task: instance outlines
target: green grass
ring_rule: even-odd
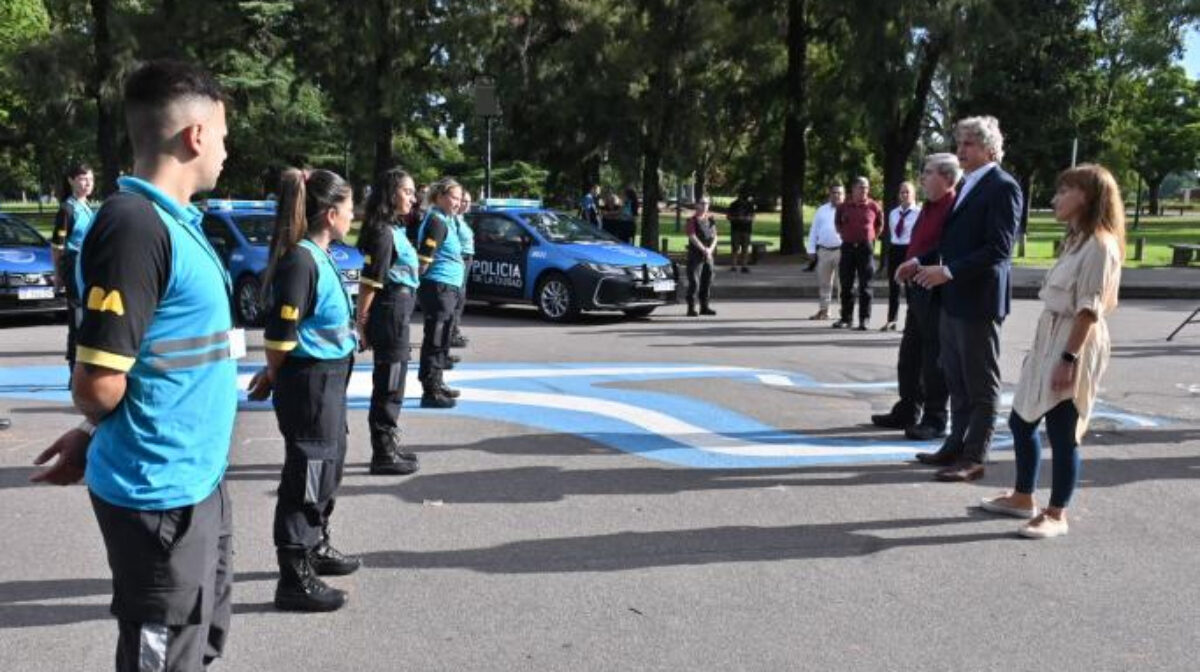
[[[1142,217],[1139,229],[1127,231],[1127,268],[1170,266],[1172,252],[1168,245],[1176,243],[1200,244],[1200,215],[1181,216]],[[1062,238],[1063,225],[1056,223],[1051,216],[1039,213],[1031,217],[1024,256],[1015,256],[1014,263],[1025,266],[1050,266],[1053,261],[1053,241]],[[18,214],[48,237],[50,235],[57,206],[43,206],[41,214],[36,203],[26,204],[6,202],[0,204],[0,212]],[[753,240],[767,242],[769,251],[777,251],[780,226],[780,213],[759,213],[755,220]],[[686,248],[687,242],[681,221],[680,230],[676,233],[674,210],[660,213],[660,237],[667,239],[668,251],[681,254]],[[729,224],[722,213],[715,213],[719,233],[722,239],[721,251],[728,251]],[[1145,237],[1144,256],[1141,261],[1134,261],[1135,239]],[[812,221],[814,207],[805,206],[805,226]],[[683,219],[690,215],[690,211],[685,211]]]

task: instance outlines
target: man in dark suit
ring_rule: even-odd
[[[936,480],[953,482],[972,481],[981,478],[991,441],[1000,394],[999,350],[1001,325],[1011,308],[1011,250],[1019,228],[1023,199],[1018,183],[998,165],[1003,157],[1003,139],[996,118],[987,116],[962,119],[955,127],[957,154],[965,175],[937,248],[918,258],[918,264],[907,264],[901,279],[910,278],[927,289],[941,286],[942,316],[940,326],[941,361],[951,399],[951,434],[936,453],[919,453],[916,459],[925,464],[942,467],[936,474]]]

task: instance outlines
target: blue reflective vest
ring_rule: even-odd
[[[193,206],[181,206],[150,183],[131,177],[119,178],[120,191],[140,195],[150,201],[170,237],[171,264],[168,282],[126,377],[126,391],[122,402],[100,422],[89,446],[86,482],[95,495],[117,506],[141,510],[163,510],[195,504],[214,492],[225,473],[237,406],[237,367],[230,351],[230,332],[233,326],[230,279],[221,260],[201,230],[202,213]]]
[[[387,276],[389,283],[406,286],[415,289],[419,283],[419,263],[416,251],[406,234],[405,226],[393,224],[391,229],[394,251],[394,259],[388,270]]]
[[[473,231],[466,219],[464,215],[458,215],[455,219],[459,236],[461,241],[462,253],[465,256],[474,256],[475,252]]]
[[[461,287],[465,276],[461,242],[454,219],[443,214],[436,208],[431,208],[425,216],[420,226],[417,239],[419,245],[424,245],[425,233],[428,223],[433,216],[439,218],[445,226],[446,234],[444,241],[436,248],[429,267],[426,271],[424,278],[429,280]]]
[[[94,219],[95,213],[90,207],[71,196],[66,199],[66,204],[70,205],[72,212],[73,222],[70,236],[64,242],[65,250],[77,254],[81,248],[85,237]]]
[[[302,319],[297,326],[297,346],[290,354],[315,359],[333,360],[348,357],[357,347],[357,336],[352,326],[352,314],[350,300],[341,282],[337,267],[329,253],[310,240],[306,239],[298,243],[314,258],[318,271],[315,303],[310,314]]]

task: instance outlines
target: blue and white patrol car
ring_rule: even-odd
[[[54,287],[55,272],[50,242],[25,221],[9,214],[0,214],[0,314],[33,313],[56,313],[66,310],[65,289]]]
[[[269,245],[275,222],[276,205],[275,201],[239,200],[221,200],[213,199],[200,204],[205,213],[202,226],[207,238],[224,261],[234,285],[234,305],[237,318],[242,324],[257,325],[262,324],[264,307],[261,300],[262,275],[269,262]],[[336,242],[331,249],[331,255],[337,264],[345,287],[353,303],[359,289],[359,279],[364,260],[358,249]]]
[[[582,311],[614,310],[638,317],[649,315],[659,306],[677,302],[678,267],[661,254],[623,243],[609,234],[581,220],[542,207],[540,201],[525,199],[487,199],[466,217],[474,233],[475,255],[469,270],[467,299],[493,304],[514,303],[533,303],[544,318],[554,322],[570,321]]]

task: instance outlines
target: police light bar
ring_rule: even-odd
[[[492,208],[542,208],[542,203],[540,199],[497,198],[496,198],[483,199],[483,207]]]
[[[266,200],[242,200],[220,199],[209,199],[204,202],[205,207],[210,210],[224,211],[241,210],[275,210],[277,206],[276,201]]]

